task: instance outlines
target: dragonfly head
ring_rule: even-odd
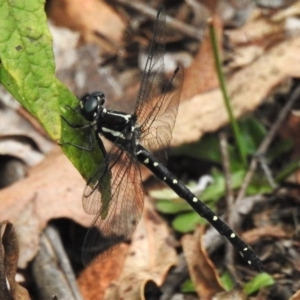
[[[98,91],[89,94],[89,93],[85,95],[80,99],[80,104],[79,102],[81,113],[86,120],[91,121],[92,121],[98,118],[101,113],[102,109],[103,111],[103,106],[105,102],[105,97],[104,93]]]

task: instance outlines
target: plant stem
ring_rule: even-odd
[[[225,105],[227,111],[229,116],[229,118],[235,139],[238,147],[238,151],[240,156],[241,161],[245,167],[246,165],[246,149],[242,139],[241,132],[235,117],[234,118],[233,110],[231,106],[230,99],[226,86],[225,79],[221,64],[217,41],[216,34],[212,19],[208,19],[210,37],[212,45],[214,58],[220,86],[222,92]]]

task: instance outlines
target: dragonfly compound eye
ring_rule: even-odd
[[[104,105],[105,101],[105,94],[103,92],[97,91],[95,92],[94,92],[89,95],[90,97],[94,97],[98,99],[97,100],[101,106]]]
[[[90,95],[88,96],[86,96],[83,102],[82,114],[87,120],[91,121],[95,118],[96,118],[98,114],[98,110],[99,102],[97,98],[97,97]]]

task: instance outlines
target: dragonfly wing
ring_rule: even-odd
[[[104,161],[93,175],[88,181],[83,194],[83,207],[86,213],[93,215],[97,214],[100,210],[103,211],[106,204],[110,202],[111,196],[110,183],[110,179],[112,175],[109,166],[109,156],[106,156]]]
[[[148,56],[146,62],[145,68],[142,77],[141,84],[137,98],[137,101],[135,110],[134,115],[137,116],[137,124],[143,124],[148,117],[149,113],[152,109],[152,104],[151,100],[155,98],[159,93],[159,80],[159,74],[163,73],[164,66],[164,62],[163,58],[165,50],[165,29],[166,17],[165,8],[161,7],[158,12]]]
[[[173,130],[177,114],[179,104],[183,81],[183,69],[180,65],[175,71],[172,77],[166,87],[161,97],[156,97],[153,101],[152,107],[153,107],[144,123],[142,124],[141,129],[142,134],[141,137],[142,145],[147,149],[154,151],[158,151],[158,157],[161,162],[165,162],[167,157],[166,152],[169,146],[172,136],[172,130]],[[172,85],[173,81],[176,81],[176,88],[171,92],[167,92]]]
[[[143,209],[143,201],[144,196],[139,167],[135,158],[130,156],[127,152],[120,149],[115,145],[108,154],[108,163],[107,167],[110,171],[111,177],[110,192],[111,196],[107,204],[101,202],[101,195],[99,192],[100,187],[96,185],[86,188],[83,201],[89,203],[88,207],[99,208],[97,214],[88,231],[84,241],[83,250],[83,263],[87,265],[92,262],[95,262],[103,259],[116,247],[123,241],[130,238],[140,219]],[[96,175],[102,174],[101,171]],[[91,196],[94,199],[90,200]]]
[[[164,67],[165,38],[166,16],[165,10],[162,6],[157,15],[153,36],[140,88],[137,100],[136,108],[134,114],[137,119],[137,124],[141,125],[142,137],[141,135],[142,144],[145,148],[151,151],[160,151],[157,158],[164,163],[167,157],[166,152],[172,137],[172,132],[177,114],[183,79],[183,67],[177,68],[163,92],[162,96],[159,96],[161,91],[160,86],[160,75],[163,71]],[[171,93],[167,93],[170,89],[174,78],[176,78],[178,88]]]

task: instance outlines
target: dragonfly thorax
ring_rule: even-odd
[[[109,110],[104,109],[101,115],[98,120],[97,127],[98,125],[98,132],[99,132],[112,142],[118,141],[118,143],[124,145],[124,143],[130,143],[140,138],[140,131],[138,126],[136,125],[136,121],[134,115],[121,112],[117,111]]]
[[[105,101],[105,97],[104,93],[98,91],[90,94],[86,94],[80,101],[80,106],[81,112],[85,119],[91,122],[91,124],[95,129],[95,131],[101,134],[105,137],[112,142],[120,141],[117,143],[124,145],[129,143],[138,141],[140,136],[140,129],[136,122],[136,118],[134,115],[125,113],[119,111],[109,110],[103,107]]]

